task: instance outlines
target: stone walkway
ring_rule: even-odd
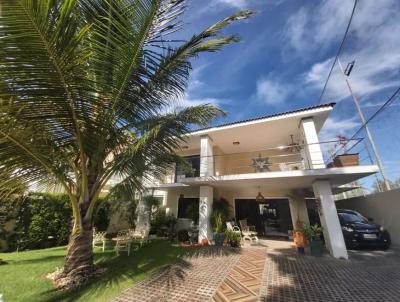
[[[318,302],[342,302],[373,301],[396,302],[400,301],[400,255],[399,251],[377,252],[350,252],[350,261],[338,260],[327,256],[319,258],[297,254],[288,242],[270,241],[263,241],[264,246],[243,248],[240,254],[230,249],[219,249],[212,247],[199,251],[194,257],[184,259],[180,264],[172,266],[151,278],[128,289],[112,301],[125,302],[141,301],[162,302],[166,301],[181,302],[196,302],[205,301],[222,302],[237,301],[293,302],[297,301]]]

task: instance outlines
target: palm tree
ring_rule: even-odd
[[[0,171],[0,193],[16,182],[32,185],[51,181],[60,183],[69,196],[73,211],[73,223],[64,268],[59,278],[91,276],[94,271],[91,243],[93,214],[98,196],[111,177],[118,176],[126,187],[137,189],[148,175],[162,176],[169,165],[178,159],[175,152],[192,125],[204,125],[223,112],[213,106],[204,105],[169,111],[172,102],[183,95],[191,68],[190,60],[201,53],[218,51],[225,45],[239,40],[235,35],[220,35],[221,30],[233,21],[250,17],[251,11],[242,11],[218,22],[186,41],[177,40],[177,31],[184,26],[179,19],[185,8],[185,0],[0,0]]]

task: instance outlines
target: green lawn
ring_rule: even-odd
[[[129,257],[123,252],[118,258],[111,247],[103,253],[100,249],[96,248],[95,256],[96,262],[99,266],[108,268],[106,274],[96,279],[76,290],[68,293],[55,291],[50,281],[43,276],[47,273],[53,271],[58,267],[62,266],[65,254],[65,247],[14,253],[0,253],[0,258],[8,262],[4,265],[0,265],[0,292],[3,296],[5,302],[18,301],[94,301],[98,302],[107,301],[131,285],[145,278],[165,265],[177,262],[184,255],[185,251],[182,247],[159,240],[149,244],[132,253]]]

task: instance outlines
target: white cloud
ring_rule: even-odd
[[[195,98],[191,97],[187,92],[183,97],[180,98],[175,100],[171,100],[171,102],[160,112],[163,113],[167,113],[172,112],[176,110],[180,110],[189,107],[207,104],[212,105],[216,107],[220,107],[220,106],[228,101],[224,99],[208,98]]]
[[[204,64],[193,68],[193,69],[190,73],[189,81],[187,90],[190,94],[191,93],[200,88],[204,85],[204,83],[201,79],[201,75],[203,71],[207,68],[209,64]]]
[[[399,85],[400,47],[400,25],[398,21],[400,17],[400,5],[393,0],[383,0],[379,1],[360,1],[355,13],[350,32],[343,51],[340,56],[344,69],[349,61],[356,60],[355,66],[351,74],[350,81],[355,94],[362,98],[387,88]],[[300,53],[305,52],[312,58],[314,51],[319,51],[324,44],[329,44],[338,40],[333,37],[329,30],[339,33],[343,20],[335,18],[345,13],[339,13],[346,6],[342,1],[336,0],[325,1],[317,9],[319,16],[314,16],[309,12],[305,16],[307,26],[300,38],[292,37],[290,41],[292,48]],[[349,92],[343,77],[337,64],[336,64],[326,89],[323,101],[339,101],[349,96]],[[314,64],[305,75],[304,82],[314,88],[321,89],[324,85],[333,61],[332,57]],[[324,22],[314,28],[309,25],[324,17]],[[331,7],[331,13],[325,12],[327,7]],[[333,29],[336,21],[337,30]]]
[[[239,8],[243,8],[247,6],[249,1],[247,0],[215,0],[214,2],[222,4],[225,4]]]
[[[322,129],[319,134],[321,141],[327,141],[334,140],[339,134],[346,137],[351,135],[357,128],[361,126],[361,123],[357,121],[357,117],[347,118],[349,119],[340,119],[336,117],[329,117],[326,121]]]
[[[285,52],[292,50],[298,55],[303,56],[307,56],[311,50],[326,48],[331,43],[336,41],[336,39],[342,31],[340,29],[345,27],[351,11],[352,6],[352,2],[347,0],[329,0],[320,2],[320,4],[314,7],[303,7],[295,13],[289,17],[284,34],[285,41],[289,49],[284,49]]]
[[[257,82],[256,95],[257,99],[267,104],[273,105],[277,105],[283,103],[287,98],[290,92],[290,88],[281,84],[280,82],[273,80],[262,78],[260,78]]]
[[[326,0],[314,7],[303,7],[289,17],[284,33],[285,42],[287,42],[288,47],[295,51],[298,55],[313,57],[313,52],[318,51],[329,46],[338,46],[349,20],[353,5],[353,1],[343,0]],[[355,35],[355,38],[367,39],[371,42],[371,37],[378,38],[380,37],[372,35],[377,31],[384,32],[382,27],[385,27],[389,24],[393,24],[393,27],[398,27],[399,9],[399,4],[397,0],[382,0],[378,1],[359,1],[353,18],[349,33]],[[390,31],[385,33],[392,36],[392,39],[396,39],[395,32]]]
[[[205,104],[209,104],[218,107],[221,103],[225,102],[224,101],[220,99],[210,98],[190,98],[187,94],[186,96],[177,100],[176,105],[179,107],[185,107],[196,106]]]

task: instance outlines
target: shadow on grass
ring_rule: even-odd
[[[14,260],[8,260],[6,261],[10,264],[17,265],[36,264],[45,263],[51,261],[60,260],[65,258],[65,255],[49,255],[49,256],[34,258],[30,259],[26,259],[18,260],[20,259]]]
[[[141,247],[139,250],[131,252],[130,256],[123,254],[116,256],[115,250],[107,250],[104,252],[99,252],[95,254],[96,265],[107,269],[105,274],[90,281],[78,288],[72,291],[63,292],[53,289],[49,291],[42,293],[42,301],[75,301],[84,295],[89,294],[93,299],[102,292],[112,289],[119,289],[120,283],[128,281],[132,284],[150,276],[165,266],[165,270],[169,264],[177,263],[188,251],[177,245],[172,245],[168,242],[164,241],[155,241],[148,245]],[[174,273],[179,275],[184,278],[183,273],[176,269]],[[120,288],[121,291],[125,288]]]

